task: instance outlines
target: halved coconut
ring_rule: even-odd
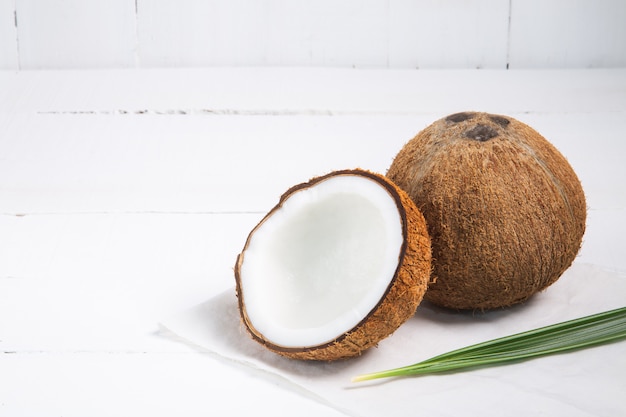
[[[383,176],[359,169],[333,172],[293,187],[282,196],[279,202],[250,233],[235,266],[236,289],[242,321],[253,339],[276,353],[292,358],[316,360],[334,360],[358,355],[392,333],[414,313],[426,290],[431,267],[430,241],[424,219],[408,195]]]

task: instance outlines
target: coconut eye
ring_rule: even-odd
[[[468,138],[482,142],[484,142],[497,136],[498,136],[498,132],[490,126],[480,124],[467,131],[463,134]]]
[[[490,115],[489,118],[490,120],[499,125],[503,127],[507,127],[510,123],[510,120],[504,117],[496,115]]]
[[[474,113],[462,112],[458,113],[447,116],[446,119],[447,121],[456,123],[468,120],[474,117]]]

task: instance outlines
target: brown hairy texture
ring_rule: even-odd
[[[466,112],[448,116],[433,123],[406,144],[396,157],[386,175],[410,195],[426,219],[432,243],[433,259],[433,275],[425,298],[435,304],[456,309],[489,309],[507,306],[521,302],[554,283],[571,264],[580,249],[586,221],[586,201],[581,184],[571,166],[555,147],[531,127],[510,117],[473,112]]]
[[[377,345],[379,341],[390,335],[402,324],[412,316],[425,294],[431,271],[431,251],[430,242],[424,218],[411,199],[407,194],[382,175],[359,169],[336,171],[321,177],[312,178],[309,182],[297,185],[291,188],[281,197],[280,201],[251,232],[242,252],[237,258],[235,269],[236,288],[242,322],[252,338],[274,352],[287,357],[297,359],[329,361],[357,356],[367,349]],[[270,216],[294,193],[313,186],[337,175],[347,175],[364,176],[377,182],[387,190],[396,203],[403,225],[404,243],[399,254],[398,265],[394,277],[390,277],[389,287],[378,304],[355,328],[341,335],[331,342],[318,346],[304,346],[300,348],[287,348],[276,345],[268,340],[253,327],[247,315],[245,304],[245,292],[240,283],[240,271],[248,244],[255,230]]]

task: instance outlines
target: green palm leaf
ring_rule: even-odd
[[[353,382],[382,378],[402,376],[412,376],[461,370],[481,366],[503,364],[521,360],[603,344],[619,340],[626,339],[626,307],[620,308],[504,337],[458,349],[409,366],[357,376],[353,378]]]

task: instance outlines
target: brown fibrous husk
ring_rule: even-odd
[[[389,178],[408,193],[426,218],[432,243],[433,273],[425,299],[441,306],[457,309],[487,309],[503,307],[522,302],[555,282],[572,263],[581,246],[586,223],[586,203],[581,183],[569,163],[558,150],[536,131],[524,123],[507,116],[473,112],[453,114],[434,122],[406,144],[395,158],[387,173]]]
[[[238,255],[235,267],[236,289],[242,323],[252,338],[270,350],[283,356],[295,359],[329,361],[348,358],[361,355],[365,350],[375,346],[383,339],[387,337],[414,314],[426,291],[431,271],[431,251],[430,240],[424,218],[409,196],[385,177],[379,174],[359,169],[335,171],[326,175],[314,178],[305,183],[294,186],[284,193],[279,202],[251,232],[242,252]],[[355,175],[367,177],[383,186],[395,200],[403,223],[404,242],[398,260],[398,266],[394,276],[390,278],[390,285],[378,304],[359,324],[349,331],[340,335],[333,341],[317,346],[304,346],[300,348],[286,348],[275,344],[268,340],[254,328],[247,314],[245,304],[245,290],[241,287],[240,270],[245,258],[245,250],[255,230],[262,225],[264,220],[273,214],[292,194],[338,175]]]

